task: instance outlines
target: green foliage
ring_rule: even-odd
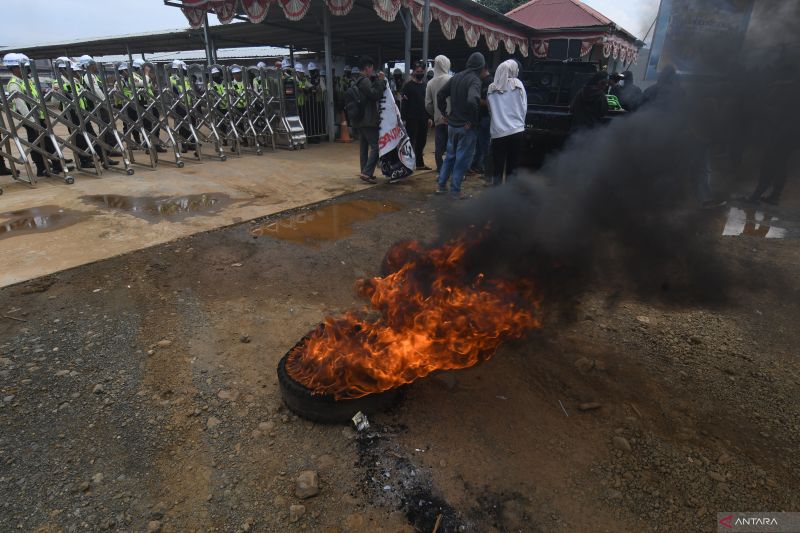
[[[504,14],[521,5],[527,2],[527,0],[474,0],[478,3],[484,6]]]

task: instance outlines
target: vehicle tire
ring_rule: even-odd
[[[360,411],[366,415],[370,415],[387,410],[395,406],[402,398],[405,392],[404,387],[390,390],[353,399],[336,400],[331,394],[312,394],[312,391],[289,376],[286,369],[287,354],[280,360],[277,371],[281,393],[285,404],[295,414],[310,421],[329,424],[345,424],[350,423],[353,416]]]

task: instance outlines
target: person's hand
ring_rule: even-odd
[[[428,119],[427,124],[429,129],[433,128],[433,121],[432,119]]]
[[[448,125],[449,123],[448,117],[444,115],[442,115],[442,120],[444,125]]]

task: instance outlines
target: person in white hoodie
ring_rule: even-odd
[[[525,127],[525,121],[527,110],[527,95],[522,82],[518,79],[519,65],[514,59],[505,61],[498,66],[494,77],[494,81],[488,88],[488,100],[491,116],[490,134],[493,163],[492,185],[502,184],[504,173],[507,179],[514,176],[517,171]]]
[[[448,139],[448,129],[447,120],[438,108],[437,103],[437,97],[439,90],[453,77],[449,74],[451,63],[449,58],[443,55],[438,55],[434,61],[434,73],[433,78],[427,83],[426,92],[425,105],[428,114],[434,117],[435,144],[435,153],[436,169],[438,173],[442,166],[443,157],[445,153]],[[448,100],[448,112],[450,106]]]

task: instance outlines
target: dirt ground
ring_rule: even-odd
[[[413,384],[397,409],[371,418],[371,429],[358,434],[352,427],[316,425],[293,416],[281,403],[275,370],[279,358],[326,315],[359,305],[352,286],[357,277],[376,275],[384,252],[398,239],[434,237],[437,212],[453,208],[453,200],[434,196],[430,175],[395,186],[380,186],[266,219],[196,235],[0,290],[0,527],[1,531],[206,531],[423,532],[440,531],[715,531],[718,511],[800,510],[798,318],[800,314],[799,246],[796,238],[766,239],[759,231],[723,237],[724,218],[702,229],[720,255],[740,269],[783,272],[792,282],[790,288],[766,279],[756,288],[738,288],[724,307],[656,306],[599,287],[582,298],[575,322],[547,325],[524,340],[503,345],[492,360],[472,369],[434,376]],[[319,473],[319,495],[302,500],[295,496],[296,477],[306,469]],[[482,190],[472,179],[467,187],[478,195]]]

